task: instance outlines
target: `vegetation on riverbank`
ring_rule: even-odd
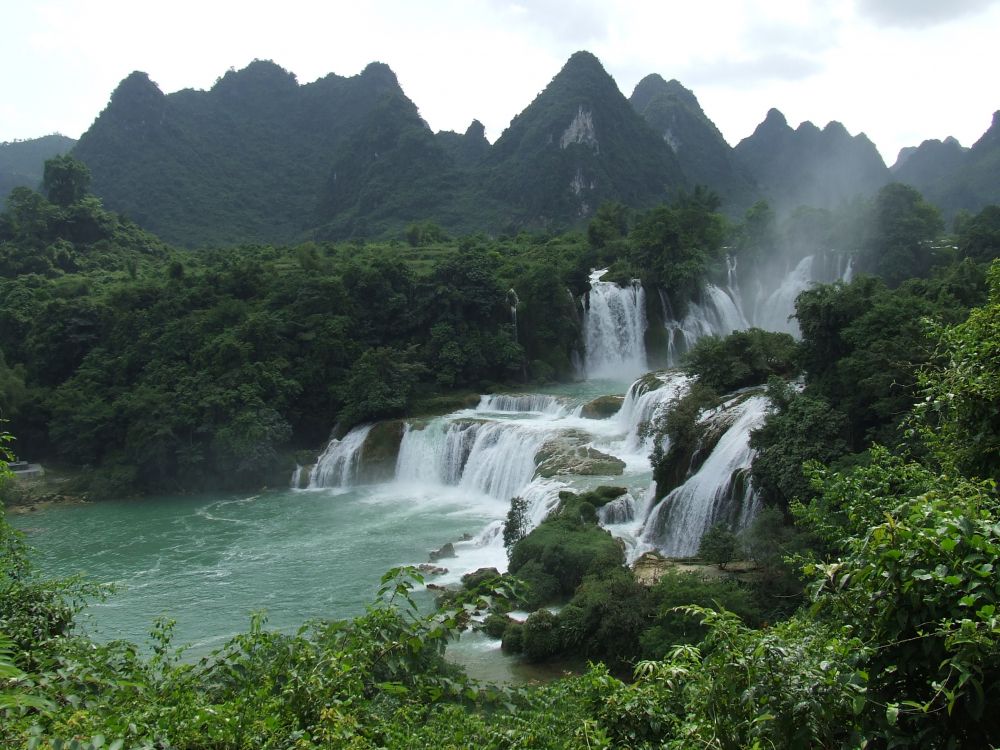
[[[490,604],[480,593],[427,616],[408,604],[414,572],[391,570],[368,613],[352,621],[309,624],[293,637],[269,632],[257,618],[249,630],[197,665],[183,662],[170,642],[168,624],[155,628],[152,656],[142,656],[131,643],[93,644],[72,632],[73,597],[81,593],[78,583],[50,583],[36,577],[18,535],[3,522],[3,555],[0,559],[0,684],[1,738],[8,746],[61,747],[75,738],[78,747],[382,747],[819,747],[986,747],[1000,741],[1000,722],[989,709],[1000,690],[1000,578],[994,563],[1000,552],[1000,507],[994,486],[977,467],[996,467],[996,428],[978,408],[1000,381],[1000,264],[991,271],[992,299],[963,322],[942,330],[936,357],[921,370],[922,408],[907,419],[911,440],[922,449],[904,457],[874,446],[865,465],[838,472],[813,464],[811,471],[812,500],[790,504],[797,527],[814,540],[797,558],[809,597],[791,616],[764,627],[718,606],[743,607],[739,587],[711,589],[725,601],[699,606],[706,586],[675,575],[648,591],[657,625],[637,638],[653,659],[635,662],[632,680],[622,681],[597,664],[584,675],[540,687],[499,689],[473,684],[440,657],[444,642]],[[612,567],[585,580],[558,616],[540,616],[524,625],[521,643],[539,654],[571,633],[582,650],[617,644],[647,609],[627,594],[643,595],[624,569]],[[588,524],[584,500],[566,498],[573,523]],[[486,592],[491,597],[511,594],[503,588]]]

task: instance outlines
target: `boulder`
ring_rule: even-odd
[[[546,443],[536,456],[536,476],[547,478],[563,475],[608,476],[619,476],[624,472],[625,462],[590,446],[561,443],[551,444]]]
[[[445,544],[437,550],[430,552],[429,557],[430,562],[435,562],[442,559],[456,557],[456,555],[453,544],[449,542]]]
[[[592,419],[606,419],[615,415],[620,409],[624,400],[624,396],[607,395],[596,398],[582,406],[581,413],[581,417]]]

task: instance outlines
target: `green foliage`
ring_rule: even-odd
[[[681,395],[673,399],[669,407],[660,415],[652,426],[654,437],[654,449],[650,458],[657,489],[656,494],[658,500],[683,482],[692,466],[692,461],[700,445],[705,429],[699,418],[703,410],[718,403],[720,397],[713,389],[697,380]],[[669,446],[664,451],[664,442]]]
[[[994,488],[951,475],[937,475],[923,467],[891,456],[883,449],[875,449],[870,466],[846,475],[816,474],[821,493],[817,506],[797,509],[800,518],[843,551],[836,562],[814,566],[819,617],[851,623],[855,633],[872,647],[864,665],[869,677],[866,725],[902,746],[942,747],[951,742],[970,747],[988,745],[1000,730],[1000,725],[987,709],[1000,689],[1000,628],[995,612],[1000,585],[994,563],[1000,544],[1000,532],[996,524],[998,505]]]
[[[527,501],[520,497],[513,497],[510,502],[510,507],[503,526],[503,542],[509,557],[514,545],[522,539],[528,532],[528,524],[526,516]]]
[[[871,221],[871,234],[859,259],[861,269],[878,275],[891,287],[897,286],[907,278],[927,276],[934,261],[932,244],[944,227],[938,210],[923,199],[919,192],[911,187],[898,183],[892,183],[882,188],[875,199]]]
[[[702,384],[723,393],[754,385],[762,385],[773,375],[785,377],[795,374],[798,368],[797,345],[789,334],[770,332],[755,328],[744,331],[737,331],[722,339],[712,336],[701,338],[685,356],[684,370],[690,375],[697,377]]]
[[[518,541],[509,551],[509,572],[529,585],[527,603],[533,608],[573,594],[586,575],[620,566],[623,562],[623,551],[610,534],[596,525],[596,517],[586,521],[582,516],[581,505],[588,504],[593,514],[593,506],[580,497],[566,493],[559,510]]]
[[[919,408],[922,417],[927,421],[929,429],[924,430],[924,437],[935,449],[939,460],[947,466],[956,468],[970,475],[1000,481],[1000,354],[1000,263],[994,262],[990,272],[990,297],[987,304],[972,311],[966,322],[942,331],[938,364],[925,366],[920,375],[920,384],[926,396]]]
[[[58,206],[67,207],[82,200],[88,192],[91,178],[90,171],[84,163],[68,155],[54,157],[44,163],[43,188],[49,201]]]
[[[1000,205],[990,205],[985,207],[976,215],[964,223],[958,232],[957,242],[961,255],[978,262],[990,262],[1000,256]]]
[[[774,410],[768,417],[764,425],[750,434],[750,445],[756,452],[751,469],[753,484],[765,502],[787,508],[792,500],[806,501],[812,494],[803,466],[807,461],[833,462],[848,452],[846,417],[830,407],[826,399],[796,393],[779,379],[769,383],[768,395]]]
[[[725,219],[717,212],[718,196],[699,187],[690,195],[683,194],[670,206],[663,205],[649,210],[639,216],[629,238],[627,259],[633,273],[647,282],[661,285],[670,297],[682,300],[690,299],[696,294],[710,267],[720,256],[726,233]]]
[[[982,277],[973,266],[962,264],[927,281],[911,281],[894,290],[887,290],[882,283],[869,277],[860,277],[847,285],[840,283],[815,287],[800,294],[796,301],[796,315],[802,332],[801,361],[806,377],[806,395],[825,398],[832,409],[847,417],[847,442],[854,453],[865,449],[873,439],[890,445],[899,441],[897,427],[917,399],[916,372],[933,355],[933,341],[923,319],[936,318],[951,324],[961,319],[967,306],[981,301]]]
[[[738,558],[740,550],[739,540],[736,533],[723,524],[715,524],[704,533],[699,543],[698,552],[698,557],[719,566],[723,571],[729,563]]]

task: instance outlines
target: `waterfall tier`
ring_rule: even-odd
[[[319,458],[310,475],[308,485],[310,489],[351,486],[356,478],[360,465],[361,451],[373,425],[369,424],[353,428],[344,438],[331,440]]]
[[[758,501],[750,483],[748,474],[754,453],[749,446],[749,434],[763,423],[769,403],[765,396],[751,396],[731,408],[727,417],[733,420],[700,468],[681,485],[668,494],[652,511],[642,533],[643,541],[670,556],[684,557],[696,555],[702,535],[714,524],[722,522],[735,529],[742,529],[756,516]]]
[[[566,409],[562,402],[554,396],[541,394],[522,394],[518,395],[500,394],[482,395],[476,408],[476,412],[497,413],[536,413],[556,416],[566,414]]]
[[[583,317],[583,337],[585,344],[584,370],[587,378],[605,378],[617,380],[635,377],[648,370],[645,343],[646,318],[645,307],[645,292],[641,284],[635,279],[629,286],[623,288],[614,283],[599,281],[608,269],[592,272]]]

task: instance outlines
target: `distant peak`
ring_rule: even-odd
[[[823,133],[826,135],[834,135],[851,137],[845,126],[840,121],[830,121],[823,129]]]
[[[213,85],[213,91],[240,96],[251,91],[265,91],[269,93],[274,93],[284,90],[292,90],[298,87],[296,76],[271,60],[254,59],[246,66],[239,70],[230,69]]]
[[[111,95],[110,106],[124,113],[140,112],[144,116],[146,110],[162,106],[165,99],[164,94],[145,72],[135,71],[122,80]]]
[[[578,67],[584,67],[597,68],[604,72],[603,66],[598,58],[593,54],[587,51],[581,50],[572,54],[563,69],[571,66]]]
[[[476,139],[485,139],[485,129],[483,124],[478,119],[474,119],[465,132],[465,136]]]
[[[365,66],[361,74],[364,77],[381,77],[390,78],[394,81],[397,80],[394,72],[388,64],[378,61],[374,61]]]
[[[650,74],[643,78],[636,86],[630,100],[637,109],[642,110],[652,101],[661,97],[676,100],[689,107],[701,111],[700,106],[694,93],[681,84],[678,80],[674,79],[667,81],[657,74]]]
[[[795,130],[796,134],[807,137],[820,135],[823,131],[810,121],[806,120],[799,125]]]
[[[593,81],[610,82],[617,88],[612,79],[596,56],[586,51],[580,51],[573,54],[553,80],[553,82],[564,81]]]
[[[659,74],[655,73],[651,73],[640,80],[637,84],[634,90],[638,90],[642,88],[657,88],[664,89],[667,85],[667,81]]]
[[[944,143],[950,146],[955,147],[962,148],[960,141],[953,136],[949,136],[944,139]]]
[[[131,73],[119,83],[114,92],[113,97],[121,93],[129,95],[136,93],[145,92],[151,93],[154,92],[162,96],[162,92],[156,84],[152,82],[147,73],[138,70]]]
[[[787,127],[788,125],[786,117],[776,108],[769,109],[763,122],[763,124],[774,126],[774,125],[778,125]]]

